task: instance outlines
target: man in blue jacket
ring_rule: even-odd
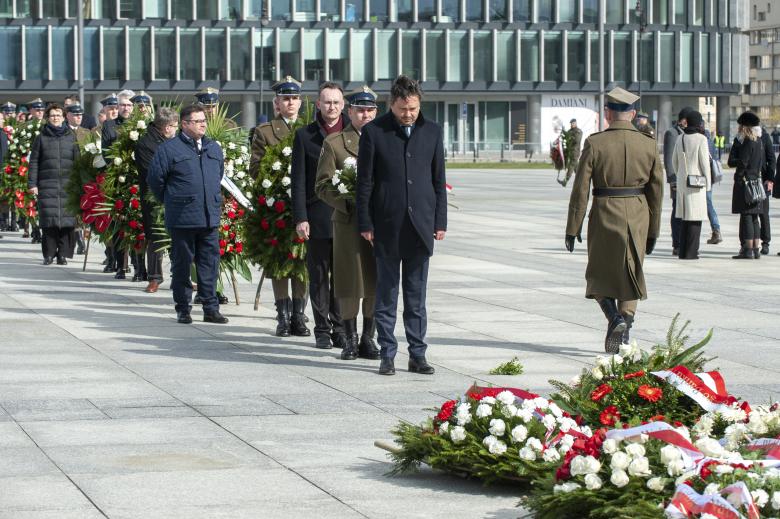
[[[217,143],[206,138],[206,116],[202,106],[192,104],[180,111],[181,131],[176,137],[163,143],[158,147],[148,171],[147,180],[149,188],[165,206],[165,225],[171,238],[172,288],[179,323],[188,324],[193,321],[190,314],[192,290],[190,278],[190,267],[194,258],[197,269],[197,290],[202,302],[205,322],[224,324],[229,320],[220,314],[216,288],[220,257],[219,252],[219,226],[222,207],[220,184],[224,171],[224,159],[222,150]]]
[[[417,82],[403,75],[394,80],[390,95],[390,112],[365,125],[362,130],[359,147],[356,201],[359,229],[363,238],[372,243],[377,266],[375,319],[381,351],[379,374],[395,375],[394,358],[397,351],[397,342],[394,336],[399,282],[403,284],[403,318],[410,357],[408,367],[410,372],[433,374],[435,369],[427,363],[425,336],[427,327],[426,294],[429,259],[433,252],[434,239],[444,240],[447,224],[447,203],[442,129],[435,122],[425,119],[420,111],[422,90]]]

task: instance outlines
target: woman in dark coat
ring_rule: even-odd
[[[65,122],[63,110],[58,104],[51,104],[46,110],[45,115],[47,122],[43,127],[39,136],[34,140],[30,154],[28,186],[31,192],[38,195],[38,209],[40,226],[43,230],[42,249],[45,265],[51,264],[55,256],[59,265],[67,264],[66,257],[71,256],[70,238],[76,225],[76,217],[65,210],[66,196],[65,189],[74,163],[79,153],[76,137]]]
[[[737,120],[739,125],[738,134],[733,143],[729,157],[728,166],[736,168],[732,199],[732,214],[740,214],[740,232],[744,240],[741,251],[733,259],[760,259],[760,235],[759,216],[763,209],[763,202],[755,204],[748,204],[745,198],[746,187],[745,182],[756,179],[761,180],[761,172],[764,165],[765,155],[761,139],[760,119],[753,112],[745,112]]]

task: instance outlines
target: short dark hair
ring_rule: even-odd
[[[191,114],[196,113],[205,113],[203,106],[199,104],[192,104],[181,109],[180,114],[180,120],[184,121],[184,120],[188,119]]]
[[[338,84],[334,82],[328,81],[327,81],[320,84],[318,92],[321,94],[322,91],[326,89],[336,89],[340,91],[343,95],[343,88]]]
[[[417,97],[422,99],[423,95],[423,91],[418,81],[411,78],[405,75],[399,75],[394,81],[391,87],[390,96],[390,101],[392,105],[397,99],[406,99],[410,97]]]
[[[72,94],[73,95],[69,95],[64,98],[64,101],[74,101],[77,103],[79,103],[80,99],[78,95]]]
[[[55,110],[59,110],[63,113],[63,117],[65,114],[64,109],[60,105],[56,103],[52,103],[47,106],[45,110],[44,115],[47,119],[49,116],[51,111]]]

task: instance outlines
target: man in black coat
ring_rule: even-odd
[[[346,338],[332,282],[333,268],[333,239],[331,219],[333,209],[318,197],[315,190],[318,163],[325,136],[342,131],[346,122],[342,113],[344,106],[343,89],[335,83],[328,82],[321,84],[317,103],[316,121],[298,130],[295,136],[291,164],[291,192],[293,216],[298,234],[308,241],[306,258],[310,284],[310,298],[315,324],[314,331],[316,348],[331,349],[331,339],[336,347],[345,348]],[[294,314],[299,310],[293,307]]]
[[[138,172],[144,233],[146,237],[146,256],[148,284],[144,291],[148,293],[155,293],[163,281],[162,260],[163,253],[158,251],[161,247],[164,236],[154,230],[153,204],[148,201],[148,186],[146,178],[148,170],[156,151],[160,144],[174,137],[178,128],[179,115],[173,110],[163,106],[155,114],[155,118],[145,134],[138,142],[135,149],[135,162]]]
[[[433,252],[434,240],[444,240],[447,224],[446,187],[442,128],[434,122],[425,119],[420,111],[422,91],[417,82],[405,76],[399,76],[393,83],[390,96],[391,111],[363,127],[359,146],[356,206],[360,234],[373,245],[377,266],[377,276],[375,316],[381,353],[380,374],[395,375],[394,358],[398,349],[394,333],[399,282],[403,284],[404,311],[403,318],[410,357],[408,367],[411,372],[434,374],[434,368],[427,363],[425,336],[427,327],[426,294],[429,259]]]

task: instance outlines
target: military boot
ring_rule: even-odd
[[[605,339],[605,352],[613,354],[617,354],[622,343],[622,337],[627,327],[626,322],[621,314],[618,312],[616,300],[612,298],[604,298],[598,301],[601,308],[609,322],[607,332]]]
[[[376,331],[376,326],[373,318],[367,318],[363,317],[363,328],[359,344],[359,357],[374,360],[379,358],[380,352],[374,340],[374,338]]]
[[[305,304],[305,299],[296,298],[292,300],[293,310],[290,327],[292,335],[305,337],[312,335],[306,324],[304,312]]]
[[[634,315],[623,315],[626,324],[626,328],[622,335],[622,344],[630,344],[630,331],[632,327],[634,320]]]
[[[358,343],[359,341],[357,331],[357,319],[343,320],[346,339],[346,344],[339,357],[343,360],[355,360],[358,356]]]
[[[276,336],[283,337],[289,337],[291,329],[290,318],[291,300],[288,298],[277,300],[275,303],[277,311],[277,320],[278,324],[276,330]]]

